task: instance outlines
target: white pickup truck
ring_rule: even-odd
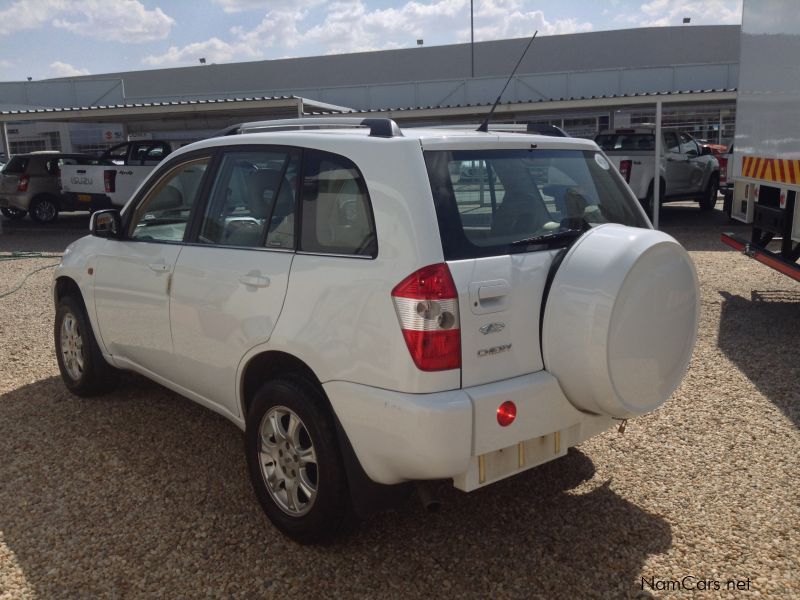
[[[708,148],[701,146],[689,133],[678,131],[663,131],[660,188],[661,203],[689,199],[699,200],[700,210],[712,210],[716,204],[719,185],[719,163]],[[652,215],[655,145],[654,127],[639,126],[638,127],[603,131],[596,137],[595,141],[621,173],[650,216]]]
[[[77,206],[93,210],[123,206],[145,178],[172,150],[169,142],[152,140],[126,142],[111,148],[99,158],[112,162],[116,167],[97,165],[64,165],[61,170],[61,188],[64,205]]]

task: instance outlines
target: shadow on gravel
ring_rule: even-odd
[[[663,207],[660,217],[660,229],[676,238],[688,251],[729,251],[729,247],[720,241],[720,234],[729,231],[749,236],[749,226],[737,221],[731,220],[722,211],[722,201],[717,202],[717,209],[710,211],[700,211],[696,203],[684,202],[675,205],[669,204]]]
[[[88,234],[89,222],[89,213],[62,213],[56,222],[49,225],[41,225],[33,221],[28,217],[19,221],[6,219],[0,215],[0,251],[53,252],[62,252],[69,243]]]
[[[239,429],[222,418],[138,376],[125,376],[118,391],[105,397],[81,400],[70,395],[54,377],[0,395],[0,536],[29,584],[43,597],[142,596],[180,597],[204,595],[232,597],[295,596],[367,597],[409,595],[540,597],[628,596],[648,556],[668,551],[673,539],[668,522],[618,496],[606,482],[590,481],[596,473],[590,458],[575,449],[562,459],[467,495],[441,483],[443,506],[439,514],[426,514],[414,497],[393,511],[374,516],[334,546],[300,547],[280,535],[266,520],[249,486]],[[580,493],[570,490],[583,483]]]
[[[800,363],[796,352],[800,330],[800,293],[786,290],[752,291],[750,299],[720,291],[724,299],[721,309],[718,343],[720,348],[725,354],[767,398],[789,417],[796,426],[800,426],[800,393],[797,388],[800,377]]]

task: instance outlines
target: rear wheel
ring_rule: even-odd
[[[23,219],[27,215],[27,211],[11,207],[0,208],[0,213],[7,218],[13,220],[18,220]]]
[[[349,513],[349,499],[345,469],[337,442],[334,422],[320,391],[306,380],[289,378],[270,381],[264,384],[256,394],[248,414],[245,433],[246,453],[252,484],[263,509],[275,526],[288,536],[301,543],[313,543],[325,541],[334,537],[342,531]]]
[[[73,393],[79,396],[92,396],[108,390],[113,386],[116,370],[105,361],[98,346],[81,301],[73,296],[64,296],[57,305],[54,333],[57,361],[62,378],[67,388]]]
[[[704,193],[699,202],[700,210],[707,211],[714,209],[716,205],[719,187],[717,175],[712,175],[709,180],[708,184]]]
[[[30,213],[32,218],[39,223],[44,224],[52,223],[57,219],[59,211],[58,201],[55,197],[48,195],[42,195],[33,199],[30,206]]]

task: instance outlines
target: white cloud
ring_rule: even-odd
[[[327,0],[273,0],[268,3],[261,0],[214,0],[215,4],[221,6],[226,13],[234,13],[257,10],[262,11],[266,8],[269,12],[283,10],[289,8],[303,8],[324,3]]]
[[[82,0],[73,3],[69,18],[58,18],[53,20],[54,26],[66,29],[74,33],[98,39],[131,43],[143,43],[167,38],[175,21],[159,8],[148,10],[137,0],[116,0],[109,2],[98,0]]]
[[[49,25],[65,29],[83,37],[129,43],[140,43],[163,39],[168,36],[175,20],[165,14],[159,7],[149,11],[139,0],[115,0],[108,2],[97,0],[40,0],[32,1],[18,0],[0,12],[0,35],[28,29],[36,29]]]
[[[615,21],[642,26],[658,26],[681,25],[684,17],[690,17],[692,24],[741,24],[742,0],[705,0],[701,2],[694,0],[652,0],[641,5],[638,12],[617,16]]]
[[[49,22],[54,15],[68,9],[70,3],[65,0],[40,0],[36,2],[31,2],[24,0],[18,0],[5,9],[0,11],[0,34],[7,34],[22,30],[39,28]]]
[[[84,68],[77,68],[67,63],[57,61],[50,64],[47,76],[50,77],[67,77],[85,75],[90,74],[89,70]]]
[[[144,58],[143,63],[153,66],[171,66],[193,64],[197,64],[200,57],[206,58],[207,63],[222,63],[244,58],[257,58],[261,55],[255,50],[243,43],[236,43],[232,44],[214,37],[206,41],[193,43],[180,48],[174,46],[170,47],[166,53],[159,55],[151,55]]]
[[[270,49],[277,49],[282,55],[295,48],[328,54],[398,48],[413,46],[418,38],[435,37],[441,31],[456,31],[460,42],[469,40],[469,0],[433,0],[426,2],[411,0],[397,7],[370,9],[363,0],[341,0],[325,3],[323,16],[309,8],[324,3],[320,0],[278,0],[268,3],[268,9],[259,23],[252,28],[235,27],[230,30],[233,40],[225,41],[218,38],[169,49],[166,54],[144,58],[145,64],[167,66],[196,63],[199,56],[218,62],[247,58],[264,58]],[[533,10],[534,0],[483,0],[475,3],[476,40],[487,40],[511,37],[528,37],[538,28],[541,35],[590,31],[592,23],[569,19],[548,21],[541,10]],[[228,12],[256,9],[256,3],[249,0],[215,0]]]

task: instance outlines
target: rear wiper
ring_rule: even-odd
[[[554,232],[522,239],[511,242],[509,245],[514,246],[523,246],[539,244],[545,244],[553,242],[578,239],[586,230],[585,228],[577,229],[571,228],[569,229],[565,229]]]

